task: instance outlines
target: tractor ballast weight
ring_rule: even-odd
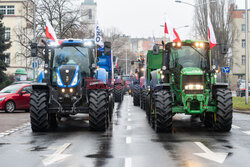
[[[206,127],[212,128],[217,131],[224,132],[230,131],[232,123],[232,96],[227,84],[216,83],[216,73],[214,69],[212,69],[211,58],[211,53],[209,45],[209,42],[201,41],[186,40],[181,42],[170,42],[165,45],[162,57],[162,67],[150,73],[150,91],[147,100],[148,106],[149,108],[147,114],[149,122],[157,132],[164,132],[162,131],[171,132],[172,130],[172,118],[174,114],[183,113],[190,115],[199,115]]]
[[[31,127],[34,132],[46,131],[51,127],[56,127],[58,119],[79,113],[89,113],[89,124],[91,130],[103,131],[107,128],[112,118],[113,105],[112,94],[109,88],[109,79],[108,72],[103,68],[97,68],[97,64],[95,44],[93,40],[77,40],[72,39],[68,40],[63,40],[60,45],[54,46],[49,45],[50,41],[47,42],[43,41],[44,46],[39,46],[35,44],[31,44],[31,51],[33,56],[37,56],[38,49],[45,50],[43,55],[45,64],[44,67],[44,77],[41,83],[32,84],[33,91],[30,98],[30,109]]]

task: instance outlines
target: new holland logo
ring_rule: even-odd
[[[69,76],[66,76],[66,82],[70,81],[69,80]]]

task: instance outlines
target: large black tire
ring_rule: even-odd
[[[154,102],[155,118],[154,123],[155,121],[154,128],[157,133],[160,132],[172,132],[172,108],[171,104],[172,100],[171,99],[171,95],[168,91],[164,90],[160,90],[154,94]]]
[[[134,106],[140,106],[140,85],[139,84],[135,84],[134,86],[133,93],[133,102]]]
[[[233,114],[232,99],[232,95],[230,90],[226,88],[226,89],[221,88],[216,90],[216,98],[217,108],[215,121],[214,125],[214,129],[217,131],[222,132],[227,132],[231,130]]]
[[[108,101],[109,103],[108,97],[108,93],[105,91],[107,90],[91,90],[89,96],[89,122],[90,130],[97,131],[104,131],[107,129],[109,120],[109,106]]]
[[[150,123],[150,119],[151,109],[150,99],[150,95],[149,93],[146,97],[146,102],[145,106],[146,116],[149,123]]]
[[[116,84],[114,88],[115,102],[122,102],[123,98],[123,94],[124,96],[123,91],[124,89],[122,85],[120,84]]]
[[[145,110],[146,106],[145,107],[146,103],[146,95],[147,93],[145,89],[142,89],[141,91],[140,104],[141,109]]]
[[[48,115],[47,111],[47,107],[48,99],[46,91],[38,90],[33,90],[33,91],[30,96],[30,115],[31,127],[33,132],[43,132],[48,130],[49,126]]]

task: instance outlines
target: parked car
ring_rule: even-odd
[[[27,112],[29,111],[30,103],[30,93],[32,92],[32,88],[30,84],[14,84],[16,85],[11,85],[5,88],[0,91],[0,110],[5,110],[5,112],[13,112],[17,109],[24,110]]]
[[[239,82],[239,85],[236,90],[236,96],[240,96],[241,97],[245,96],[245,83],[243,82]],[[248,83],[248,95],[250,95],[250,83]]]

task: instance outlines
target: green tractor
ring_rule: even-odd
[[[232,120],[232,96],[227,84],[223,83],[216,83],[216,74],[215,69],[212,65],[211,60],[211,54],[210,47],[208,42],[200,41],[187,40],[180,42],[170,42],[165,45],[162,55],[162,64],[161,68],[151,72],[150,75],[150,89],[147,97],[146,104],[148,108],[147,111],[147,116],[150,123],[156,132],[171,132],[172,128],[173,116],[178,113],[184,113],[188,115],[200,116],[206,127],[212,128],[216,131],[223,132],[227,132],[231,130]]]

